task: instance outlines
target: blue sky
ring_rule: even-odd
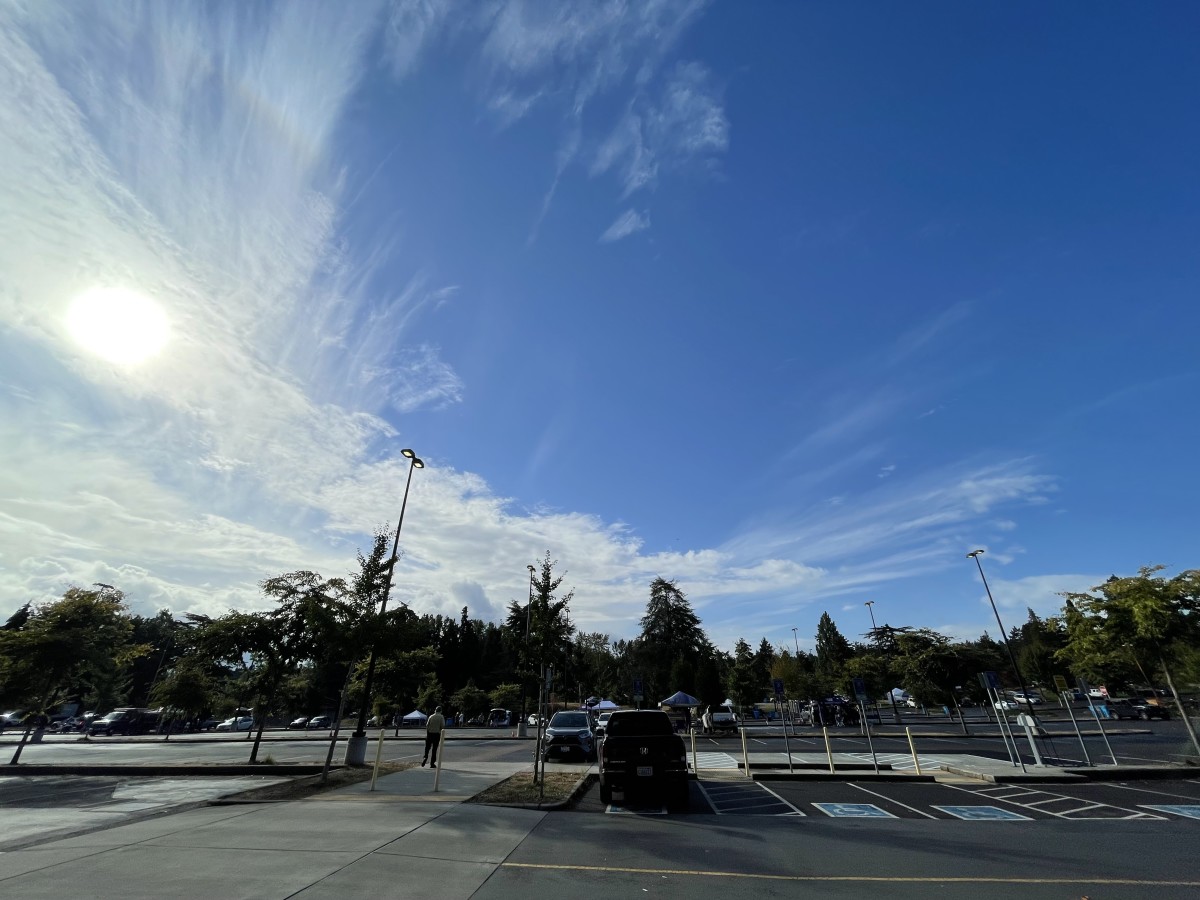
[[[576,624],[621,638],[634,635],[654,576],[678,579],[716,643],[810,641],[824,609],[852,637],[867,629],[866,599],[880,620],[977,636],[991,616],[968,550],[982,546],[997,602],[1009,622],[1060,608],[1057,595],[1149,563],[1195,566],[1200,214],[1200,63],[1193,49],[1200,16],[1194,4],[1071,4],[489,3],[398,0],[347,4],[0,5],[0,603],[0,613],[96,580],[123,587],[136,610],[219,611],[263,606],[256,581],[299,566],[344,575],[373,527],[395,522],[405,471],[399,449],[412,446],[426,461],[410,493],[397,590],[416,610],[496,618],[526,591],[525,566],[549,550],[576,590]]]

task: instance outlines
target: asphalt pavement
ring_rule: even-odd
[[[722,786],[751,787],[770,798],[764,787],[743,778],[693,781],[692,812],[670,816],[658,810],[598,806],[592,791],[574,813],[498,808],[463,802],[483,787],[521,768],[523,764],[449,763],[439,772],[419,767],[381,779],[375,793],[364,783],[300,801],[204,807],[37,844],[27,849],[0,854],[0,896],[36,898],[83,892],[100,900],[197,896],[212,893],[231,898],[309,898],[377,895],[492,900],[527,900],[531,896],[658,896],[741,900],[777,896],[926,898],[933,889],[942,898],[979,898],[1017,892],[1023,898],[1184,898],[1200,892],[1194,856],[1200,821],[1158,812],[1141,818],[1110,817],[1103,823],[1037,812],[1031,797],[1015,818],[981,818],[962,810],[996,806],[1014,810],[1013,802],[935,784],[867,785],[868,793],[849,784],[792,783],[771,788],[789,810],[782,814],[727,795],[715,810],[704,797]],[[1167,799],[1200,795],[1200,784],[1160,784]],[[1120,806],[1137,811],[1164,797],[1124,792]],[[891,815],[851,815],[861,801]]]

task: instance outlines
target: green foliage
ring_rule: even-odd
[[[130,638],[132,629],[121,592],[106,586],[98,590],[68,589],[60,600],[34,607],[16,627],[0,629],[0,679],[4,700],[28,704],[38,711],[51,710],[69,696],[86,696],[91,683],[117,679],[121,670],[133,659],[144,654],[146,647],[133,645]]]
[[[491,691],[490,695],[493,708],[519,709],[521,694],[521,685],[508,683],[499,685]]]
[[[574,595],[573,590],[560,597],[556,593],[565,576],[554,577],[553,568],[558,562],[552,561],[548,551],[541,563],[540,573],[534,577],[532,585],[532,602],[524,604],[514,601],[510,604],[507,626],[514,639],[520,671],[529,678],[541,671],[541,665],[553,666],[556,672],[565,672],[571,649],[571,639],[576,629],[570,619],[569,607]]]
[[[827,612],[823,612],[819,620],[815,638],[816,650],[816,667],[818,674],[836,681],[840,681],[844,665],[852,655],[851,646],[839,630]]]
[[[754,655],[746,641],[739,638],[735,645],[733,664],[729,673],[727,683],[729,698],[742,709],[750,707],[762,698],[766,692],[763,685],[760,681]]]
[[[1129,667],[1132,663],[1167,664],[1180,650],[1194,645],[1200,633],[1200,570],[1187,570],[1172,578],[1155,575],[1164,567],[1142,567],[1137,576],[1122,578],[1114,576],[1088,593],[1064,593],[1067,604],[1065,615],[1066,642],[1055,656],[1093,678],[1103,678],[1107,673]]]
[[[214,687],[205,669],[204,661],[195,655],[180,658],[173,668],[162,676],[155,684],[150,696],[154,704],[179,711],[186,718],[211,707],[214,697]]]
[[[421,685],[416,697],[416,704],[417,708],[432,714],[433,710],[442,703],[443,689],[439,681],[435,677],[430,677]]]
[[[478,688],[473,680],[450,696],[450,702],[454,709],[462,713],[469,718],[480,714],[484,714],[489,710],[491,699],[489,693]]]

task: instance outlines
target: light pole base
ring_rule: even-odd
[[[518,738],[524,738],[528,736],[528,726],[526,721],[522,721],[518,723],[517,734]]]
[[[361,766],[365,764],[365,758],[368,739],[367,735],[356,735],[352,734],[348,739],[344,762],[348,766]]]

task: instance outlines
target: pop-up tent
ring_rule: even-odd
[[[425,722],[428,718],[428,716],[419,710],[415,710],[402,717],[403,721],[411,723]]]
[[[699,700],[681,691],[679,691],[659,703],[661,706],[676,708],[697,707],[701,705]]]
[[[583,708],[594,711],[614,710],[619,708],[619,705],[612,701],[607,699],[596,700],[592,698],[593,702],[586,704]]]

